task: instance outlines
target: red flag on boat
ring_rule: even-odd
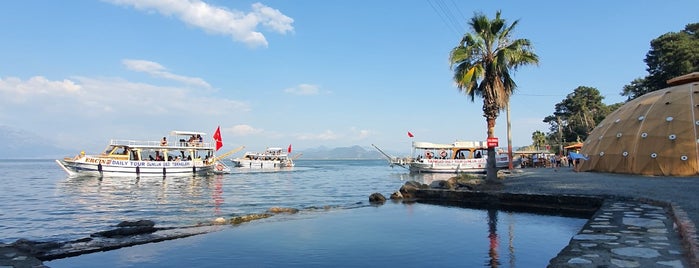
[[[220,126],[218,126],[217,129],[214,134],[213,137],[216,143],[216,150],[219,150],[223,145],[223,144],[220,131]]]
[[[287,151],[289,152],[287,153],[291,153],[292,149],[292,148],[291,144],[290,144]]]
[[[408,130],[407,135],[412,138],[413,137],[415,136],[409,131]]]

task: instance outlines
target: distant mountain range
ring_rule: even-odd
[[[5,141],[0,144],[0,159],[54,159],[64,157],[76,152],[72,150],[56,147],[51,140],[47,140],[32,132],[18,129],[2,125],[0,125],[0,140]],[[384,159],[383,155],[373,148],[355,145],[350,147],[344,147],[330,148],[322,146],[317,148],[301,149],[294,151],[302,154],[301,159]]]
[[[34,133],[2,125],[0,125],[0,138],[3,142],[0,145],[0,159],[47,159],[66,156],[69,150],[57,147],[50,141],[46,140]]]
[[[330,148],[322,146],[321,147],[299,150],[302,154],[301,159],[380,159],[385,158],[379,152],[372,148],[364,148],[360,146],[357,145],[349,147],[344,147]]]

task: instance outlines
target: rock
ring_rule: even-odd
[[[279,213],[283,213],[294,214],[299,212],[299,210],[294,208],[287,208],[277,207],[273,207],[268,209],[268,212],[277,214]]]
[[[11,245],[18,249],[28,253],[32,255],[38,255],[42,253],[53,249],[59,248],[64,244],[57,242],[38,242],[25,239],[19,239]]]
[[[382,203],[386,201],[386,199],[382,194],[378,193],[374,193],[369,196],[369,202],[372,203]]]
[[[154,227],[155,225],[155,223],[153,221],[149,220],[139,220],[137,221],[123,221],[118,224],[117,227]]]
[[[393,200],[399,199],[403,199],[403,195],[399,192],[401,191],[397,191],[392,194],[391,193],[390,199]]]
[[[253,214],[241,216],[239,216],[231,218],[230,222],[235,225],[255,220],[266,218],[273,216],[273,214],[270,214],[267,213],[263,214]]]
[[[414,181],[407,181],[398,191],[402,194],[403,198],[414,198],[416,190],[421,189],[429,188],[429,186],[424,184],[419,183]]]
[[[95,233],[90,236],[95,237],[105,237],[109,238],[129,236],[139,235],[152,233],[157,231],[157,228],[150,226],[135,226],[133,227],[123,227],[111,230],[104,231]]]
[[[456,180],[455,178],[451,178],[448,180],[437,180],[433,181],[430,185],[430,188],[437,189],[450,189],[452,190],[456,188]]]
[[[214,221],[214,224],[221,225],[221,224],[225,224],[226,222],[226,220],[222,217],[218,217],[220,218],[216,218]]]

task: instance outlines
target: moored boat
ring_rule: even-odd
[[[294,166],[293,159],[289,155],[291,147],[286,151],[282,148],[276,147],[271,147],[262,152],[246,152],[242,157],[231,159],[233,166],[239,168],[262,169],[288,168]]]
[[[100,176],[177,176],[214,173],[218,168],[222,170],[223,166],[214,155],[215,151],[222,146],[220,140],[215,142],[204,142],[203,138],[206,134],[202,132],[186,131],[171,131],[169,140],[165,136],[161,140],[149,141],[127,140],[112,139],[102,154],[88,155],[82,152],[74,157],[68,157],[55,161],[71,176],[85,175]]]
[[[401,166],[407,168],[412,172],[419,173],[486,173],[487,161],[487,143],[482,141],[457,141],[450,144],[443,144],[427,142],[412,142],[412,154],[410,157],[402,158],[393,157],[380,150],[379,151],[387,157],[391,166]],[[507,154],[496,150],[496,169],[508,169],[509,161]]]

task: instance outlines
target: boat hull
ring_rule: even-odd
[[[239,168],[261,169],[265,169],[286,168],[295,166],[292,161],[286,160],[287,161],[281,160],[260,160],[238,159],[232,159],[233,166]]]
[[[59,166],[67,172],[71,176],[113,176],[117,177],[121,176],[128,177],[165,176],[187,176],[205,174],[214,174],[214,165],[206,165],[202,162],[188,161],[171,162],[153,161],[127,161],[111,160],[105,159],[98,163],[91,163],[84,160],[65,160],[56,160]]]
[[[470,173],[485,174],[487,171],[486,167],[487,165],[485,157],[480,159],[421,159],[410,162],[409,167],[409,171],[416,173]],[[495,163],[497,169],[503,169],[508,167],[508,161],[499,161]]]

